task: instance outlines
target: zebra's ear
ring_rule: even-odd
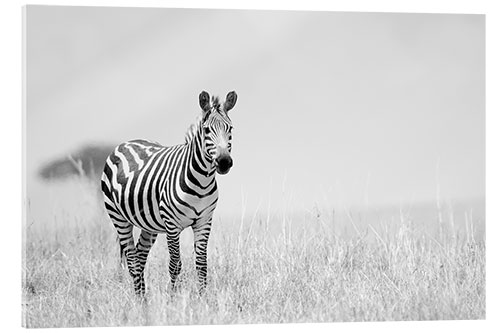
[[[206,91],[202,91],[199,96],[199,103],[201,108],[204,112],[208,112],[210,109],[210,96]]]
[[[224,103],[224,110],[227,112],[233,108],[237,100],[237,95],[235,91],[232,91],[228,93],[226,97],[226,101]]]

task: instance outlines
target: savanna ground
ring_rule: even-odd
[[[127,272],[121,269],[115,232],[100,206],[96,191],[86,191],[83,185],[76,192],[78,208],[62,209],[55,204],[49,217],[43,220],[32,214],[29,201],[23,241],[25,246],[22,291],[23,324],[28,327],[59,327],[94,326],[206,324],[361,321],[464,319],[485,319],[485,262],[484,217],[475,217],[471,211],[454,212],[452,205],[435,204],[427,213],[426,223],[417,222],[409,210],[402,209],[385,216],[349,214],[340,219],[333,211],[314,210],[301,214],[256,214],[226,221],[221,218],[215,219],[209,244],[209,275],[207,291],[202,297],[198,296],[190,229],[183,232],[181,247],[183,264],[179,291],[173,295],[168,288],[168,255],[165,236],[160,236],[150,254],[145,274],[147,287],[146,302],[141,302],[134,294],[131,280]]]

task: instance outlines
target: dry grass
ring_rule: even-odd
[[[135,297],[128,273],[119,269],[118,249],[113,228],[101,210],[90,200],[82,202],[87,214],[54,213],[52,223],[37,224],[36,217],[28,217],[25,244],[23,291],[23,324],[28,327],[114,326],[125,325],[220,324],[256,323],[408,320],[485,319],[485,252],[484,237],[473,237],[470,229],[457,229],[446,220],[440,232],[423,231],[401,215],[389,229],[369,224],[360,227],[348,237],[337,232],[329,221],[331,217],[316,214],[302,223],[294,223],[288,218],[245,218],[242,225],[216,221],[209,245],[209,278],[207,293],[202,298],[197,295],[193,255],[189,232],[183,236],[182,251],[183,268],[179,293],[171,295],[166,288],[168,280],[168,257],[165,237],[160,237],[152,251],[146,268],[147,302],[142,302]]]

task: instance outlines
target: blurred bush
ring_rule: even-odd
[[[86,145],[79,149],[61,158],[56,159],[47,163],[40,168],[39,172],[39,176],[43,179],[48,181],[64,179],[73,176],[80,176],[92,179],[99,179],[106,159],[116,146],[107,144],[105,145]]]

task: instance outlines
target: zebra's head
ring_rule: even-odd
[[[210,99],[210,95],[204,91],[199,94],[199,101],[201,109],[203,110],[202,121],[206,154],[214,165],[218,174],[227,174],[234,163],[231,157],[232,124],[227,112],[234,107],[237,99],[237,94],[233,91],[228,93],[224,102],[221,104],[217,96]]]

